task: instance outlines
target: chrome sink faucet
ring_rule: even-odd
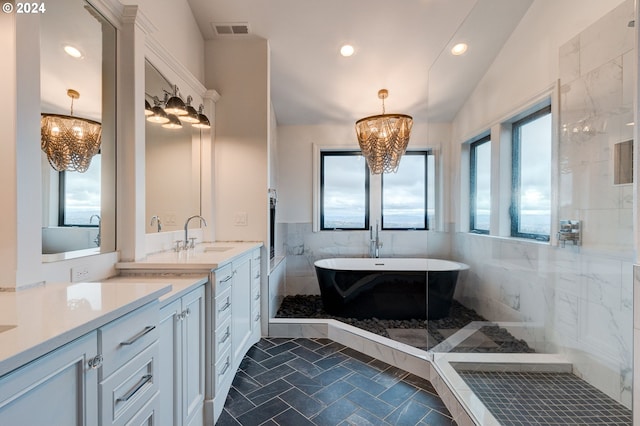
[[[161,232],[162,228],[162,225],[160,217],[157,215],[155,215],[151,217],[150,226],[153,226],[155,221],[157,227],[157,232]]]
[[[189,240],[188,233],[188,228],[189,222],[193,219],[200,219],[201,223],[205,226],[207,226],[207,222],[206,221],[202,216],[198,215],[196,215],[189,217],[186,221],[184,227],[184,238],[183,247],[184,249],[193,248],[195,245],[195,241],[194,243],[195,238],[192,238],[190,242]]]
[[[373,228],[374,227],[370,226],[370,258],[379,258],[379,250],[382,246],[382,243],[379,238],[379,222],[376,220],[375,235],[374,234]]]

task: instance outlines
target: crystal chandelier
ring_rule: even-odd
[[[413,121],[412,117],[404,114],[385,114],[384,99],[388,97],[388,92],[385,88],[378,91],[378,96],[382,101],[382,114],[363,118],[356,122],[356,131],[359,144],[363,155],[366,159],[372,174],[396,172],[399,165],[400,158],[406,150],[409,140]]]
[[[71,108],[70,115],[42,114],[41,121],[41,148],[46,154],[49,162],[56,171],[73,171],[84,172],[89,168],[92,158],[100,151],[101,137],[101,123],[91,120],[73,117],[73,101],[80,96],[77,91],[70,89],[66,93],[71,99]]]

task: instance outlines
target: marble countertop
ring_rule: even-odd
[[[200,285],[205,285],[208,281],[208,275],[161,275],[153,274],[150,275],[116,276],[108,279],[107,283],[125,284],[138,283],[143,282],[149,284],[171,284],[171,289],[159,297],[161,306],[166,305],[188,293]]]
[[[213,242],[199,244],[193,249],[178,252],[172,251],[167,251],[148,255],[143,259],[131,262],[120,262],[116,264],[116,268],[122,270],[139,270],[143,269],[152,270],[170,270],[174,271],[185,270],[213,270],[230,262],[235,258],[244,254],[250,250],[261,247],[263,242]]]
[[[171,280],[148,282],[140,278],[121,285],[114,280],[107,280],[100,282],[62,283],[48,284],[14,292],[0,292],[0,376],[5,374],[91,331],[171,292]]]

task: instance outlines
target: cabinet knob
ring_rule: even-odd
[[[103,357],[100,353],[94,357],[88,360],[87,362],[87,366],[91,369],[96,369],[101,367],[103,363]]]

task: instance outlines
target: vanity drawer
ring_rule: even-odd
[[[125,425],[144,408],[147,404],[158,392],[158,369],[159,343],[155,342],[133,358],[100,384],[100,403],[101,411],[100,416],[102,425]]]
[[[233,277],[234,273],[231,265],[227,265],[215,270],[214,274],[215,276],[215,287],[214,291],[216,296],[222,293],[231,287],[233,281]]]
[[[156,393],[148,403],[139,411],[135,414],[133,418],[126,423],[126,426],[153,426],[158,424],[158,415],[159,393]]]
[[[259,323],[260,321],[261,316],[260,301],[258,300],[258,301],[253,303],[251,314],[253,319],[254,323]]]
[[[101,370],[101,380],[107,377],[145,348],[158,339],[159,303],[154,302],[140,308],[98,329],[98,346],[104,360]]]
[[[232,309],[232,295],[231,288],[227,288],[223,293],[216,296],[214,305],[215,313],[215,319],[214,328],[216,328],[226,320],[230,317]]]
[[[231,376],[233,376],[232,361],[231,355],[232,351],[230,349],[227,353],[226,351],[215,365],[215,380],[216,392],[225,380]]]
[[[218,362],[222,357],[225,352],[229,350],[231,346],[232,336],[231,320],[229,317],[225,322],[216,329],[214,337],[215,345],[215,349],[214,364]]]

